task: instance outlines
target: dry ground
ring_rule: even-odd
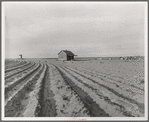
[[[21,61],[6,60],[5,69],[5,117],[143,117],[144,115],[144,61],[142,60],[131,60],[127,61],[121,60],[95,60],[73,61],[59,61],[55,59],[25,59]]]

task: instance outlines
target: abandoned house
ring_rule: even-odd
[[[66,50],[63,50],[59,52],[58,55],[58,59],[61,60],[74,60],[74,56],[77,56],[75,55],[70,51]]]

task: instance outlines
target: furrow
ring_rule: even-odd
[[[144,110],[144,104],[142,103],[140,103],[136,101],[135,100],[128,97],[123,94],[123,91],[119,91],[117,92],[115,88],[113,89],[110,84],[106,84],[105,82],[100,82],[102,81],[94,78],[93,80],[90,76],[89,76],[81,72],[79,72],[75,70],[74,71],[71,67],[71,71],[68,67],[67,71],[70,70],[68,71],[76,75],[77,76],[82,77],[80,78],[84,79],[84,83],[87,79],[89,84],[90,81],[90,85],[96,84],[95,85],[96,87],[96,85],[101,87],[100,89],[102,88],[104,92],[105,90],[108,94],[108,95],[112,96],[111,93],[114,95],[113,98],[116,98],[116,95],[118,99],[123,99],[119,101],[127,101],[124,103],[128,103],[128,102],[132,104],[134,107],[132,107],[135,111],[139,111],[137,112],[133,112],[132,110],[133,114],[136,113],[138,113],[134,116],[139,116],[137,115],[143,116]],[[129,108],[131,112],[131,110],[129,107],[128,110]]]
[[[36,67],[26,74],[20,78],[11,82],[7,83],[5,86],[5,93],[10,90],[16,85],[21,82],[25,79],[32,75],[32,73],[33,75],[35,71],[39,68],[41,64],[38,64]]]
[[[122,109],[118,106],[115,106],[111,105],[102,98],[104,97],[99,97],[101,96],[97,95],[95,91],[86,85],[84,83],[80,82],[80,80],[67,72],[66,71],[66,70],[59,68],[64,74],[65,72],[66,77],[70,78],[74,83],[73,87],[79,86],[77,87],[79,87],[90,96],[93,101],[92,103],[95,103],[99,106],[97,107],[101,109],[98,110],[102,109],[103,112],[102,113],[104,112],[105,113],[106,111],[107,115],[115,117],[114,116],[120,117],[124,117],[125,116],[121,110]],[[97,93],[100,94],[100,92]]]
[[[15,81],[24,76],[27,74],[29,74],[27,73],[34,69],[36,68],[34,67],[38,67],[36,66],[40,64],[36,63],[35,64],[33,67],[31,67],[28,69],[15,75],[14,75],[7,79],[5,79],[5,85],[6,85],[11,82]]]
[[[10,69],[10,68],[18,66],[23,64],[27,62],[25,61],[18,61],[16,64],[12,63],[8,64],[5,64],[5,70]]]
[[[52,69],[51,68],[50,69],[48,65],[46,72],[44,81],[42,86],[42,90],[41,93],[43,94],[40,94],[41,98],[40,99],[41,108],[39,112],[38,113],[38,117],[55,117],[56,115],[56,107],[54,97],[53,91],[51,89],[50,75],[50,71],[48,71]]]
[[[42,91],[42,86],[45,79],[45,75],[47,68],[47,64],[44,68],[42,73],[41,73],[39,78],[36,83],[34,87],[34,90],[29,93],[29,97],[28,102],[29,104],[27,105],[25,110],[23,114],[21,115],[24,117],[33,117],[38,116],[41,109],[41,100],[40,102]]]
[[[28,62],[22,65],[17,66],[6,70],[5,69],[5,73],[15,70],[19,68],[21,68],[30,64],[32,62]]]
[[[109,75],[104,75],[100,72],[94,70],[90,70],[85,68],[76,67],[78,68],[75,68],[75,69],[85,73],[86,74],[88,74],[94,77],[99,77],[97,78],[103,79],[107,82],[110,82],[112,84],[118,85],[118,88],[120,86],[123,90],[125,87],[125,90],[128,90],[128,86],[130,90],[131,88],[135,93],[140,94],[144,94],[144,89],[136,86],[136,85],[133,84],[132,86],[130,83],[126,82],[125,83],[123,78],[121,79],[117,79],[118,75],[117,78],[115,75],[116,78],[113,77],[115,76],[112,76],[108,74]]]
[[[23,68],[23,69],[16,70],[12,73],[11,74],[9,73],[10,74],[5,74],[5,80],[13,76],[15,76],[15,75],[25,71],[26,70],[27,70],[34,66],[36,64],[34,63],[33,63],[29,65],[28,66]]]
[[[69,86],[63,78],[60,73],[55,67],[55,66],[50,65],[50,74],[51,90],[53,91],[56,107],[56,117],[87,117],[89,116],[89,112],[86,108],[81,100],[81,99]]]
[[[141,103],[144,103],[143,99],[140,100],[140,98],[143,98],[144,94],[145,93],[141,90],[139,90],[133,87],[128,85],[129,84],[122,83],[118,83],[113,80],[106,78],[106,75],[105,77],[96,75],[88,71],[89,72],[85,72],[81,70],[76,70],[69,67],[65,67],[67,68],[74,71],[78,73],[82,73],[81,74],[86,76],[87,77],[91,79],[96,80],[96,82],[103,84],[110,87],[111,88],[115,90],[121,94],[125,95],[123,96],[128,96],[128,97],[133,99]]]
[[[35,90],[35,86],[38,86],[34,84],[38,83],[36,82],[40,80],[41,80],[41,74],[42,74],[44,69],[44,65],[42,65],[34,75],[28,79],[27,80],[27,81],[22,82],[19,84],[13,89],[12,90],[13,94],[12,92],[6,100],[5,103],[5,116],[10,117],[12,116],[15,117],[23,116],[23,114],[27,108],[27,107],[30,103],[31,98],[29,97],[33,97],[31,95],[32,91],[36,92],[39,90],[37,88],[36,91]],[[36,95],[34,95],[33,98],[38,96]],[[35,102],[36,104],[36,101]]]
[[[86,86],[82,84],[69,74],[62,69],[63,68],[57,67],[58,71],[60,72],[62,76],[69,85],[79,96],[81,100],[81,102],[82,100],[85,106],[88,110],[89,111],[89,115],[93,117],[106,117],[111,116],[113,115],[109,115],[108,112],[108,111],[103,110],[103,106],[99,106],[99,103],[103,101],[99,101],[99,97],[93,92],[92,93],[91,89],[87,88]],[[97,103],[96,101],[97,99]]]

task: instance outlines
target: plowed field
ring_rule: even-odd
[[[5,98],[4,102],[5,108],[5,117],[144,117],[144,96],[145,92],[144,85],[144,60],[131,60],[127,61],[119,60],[107,60],[71,61],[59,61],[55,59],[33,59],[15,60],[6,60],[5,67]]]

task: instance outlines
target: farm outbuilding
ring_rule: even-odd
[[[58,55],[58,59],[61,60],[74,60],[74,56],[75,56],[77,55],[73,55],[75,54],[70,51],[66,50],[63,50],[59,52]]]
[[[21,54],[19,55],[22,60],[22,55]]]

